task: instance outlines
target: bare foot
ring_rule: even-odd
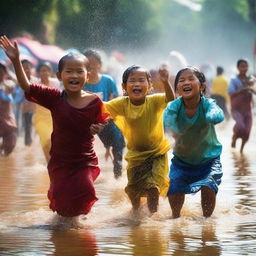
[[[53,224],[54,229],[60,230],[77,229],[81,229],[85,227],[80,221],[79,223],[79,218],[78,216],[74,217],[65,217],[58,215],[53,219],[53,221],[52,226]]]

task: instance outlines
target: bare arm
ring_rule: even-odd
[[[169,74],[168,70],[164,67],[163,67],[159,69],[159,72],[160,78],[164,85],[165,90],[166,98],[168,102],[173,100],[175,99],[175,95],[171,84],[169,78]]]
[[[0,39],[0,44],[1,48],[5,51],[6,54],[12,62],[14,67],[18,83],[22,89],[26,92],[28,92],[30,88],[30,83],[25,73],[19,57],[19,51],[18,46],[16,40],[13,45],[12,42],[5,36],[1,36]]]

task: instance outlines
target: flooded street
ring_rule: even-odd
[[[81,217],[81,222],[85,225],[85,229],[75,230],[54,230],[52,225],[55,214],[49,210],[48,205],[47,193],[49,181],[44,157],[36,136],[31,147],[25,147],[22,138],[20,137],[15,151],[7,158],[0,157],[0,255],[31,256],[51,255],[58,256],[128,255],[143,256],[162,256],[166,255],[181,256],[192,255],[190,256],[205,255],[215,256],[222,255],[255,255],[256,247],[256,159],[255,154],[256,130],[254,125],[250,140],[245,146],[244,155],[239,154],[240,140],[237,149],[230,149],[232,131],[232,121],[217,127],[218,136],[223,145],[222,161],[224,174],[217,198],[216,208],[211,218],[206,219],[202,217],[200,202],[200,193],[193,195],[187,195],[180,219],[171,219],[171,211],[167,199],[161,199],[158,213],[150,217],[145,207],[141,218],[136,220],[130,215],[131,205],[124,191],[126,183],[126,172],[120,180],[114,180],[111,161],[105,162],[104,157],[104,149],[101,143],[96,138],[96,151],[99,157],[102,171],[95,185],[99,200],[95,204],[90,213],[86,217]]]

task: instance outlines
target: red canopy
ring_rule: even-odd
[[[57,46],[53,45],[48,45],[42,44],[38,41],[25,37],[18,37],[13,39],[18,42],[18,44],[23,46],[27,48],[32,54],[34,56],[38,59],[44,61],[48,61],[54,63],[58,63],[59,59],[63,56],[65,55],[65,51],[61,48]]]

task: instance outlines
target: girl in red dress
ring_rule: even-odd
[[[1,47],[3,48],[13,64],[19,84],[24,91],[27,99],[48,108],[51,112],[53,123],[53,131],[51,137],[51,141],[50,160],[48,164],[48,169],[50,181],[50,187],[48,193],[48,197],[50,201],[50,208],[61,216],[60,223],[68,223],[73,227],[77,227],[79,215],[89,213],[93,204],[97,200],[93,183],[99,174],[98,160],[93,148],[93,136],[90,130],[91,125],[97,123],[106,123],[109,114],[103,112],[102,102],[96,95],[82,90],[83,86],[87,80],[87,68],[88,60],[81,54],[70,53],[61,58],[59,62],[57,76],[59,80],[63,82],[64,90],[62,91],[58,89],[36,84],[32,84],[28,81],[21,64],[19,56],[19,50],[16,42],[12,43],[6,36],[1,36],[0,41]]]

